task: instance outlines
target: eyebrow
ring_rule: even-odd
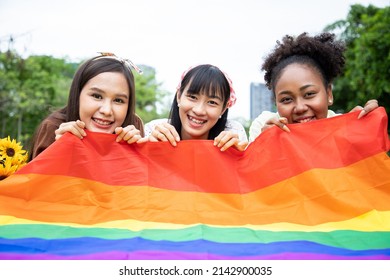
[[[220,96],[213,94],[215,95],[206,95],[210,98],[214,98],[218,99],[222,101],[222,98]]]
[[[305,85],[301,87],[300,86],[300,91],[304,90],[309,87],[314,86],[313,84],[308,84],[306,85]]]
[[[219,96],[215,94],[210,95],[208,94],[197,92],[195,92],[187,91],[187,93],[195,95],[204,95],[210,98],[214,98],[219,100],[222,101],[224,100]]]
[[[91,87],[89,90],[97,91],[98,92],[102,94],[105,94],[105,91],[104,91],[99,88],[95,87]],[[127,99],[129,99],[128,95],[123,93],[116,93],[115,96],[117,97],[121,97]]]
[[[299,88],[299,91],[302,91],[309,87],[314,86],[316,86],[312,84],[308,84],[306,85],[305,85]],[[278,95],[285,94],[289,94],[292,92],[290,91],[282,91],[277,93]]]

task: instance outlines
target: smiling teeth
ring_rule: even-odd
[[[108,125],[112,123],[113,122],[108,121],[104,121],[96,119],[93,120],[99,124],[104,125]]]
[[[198,124],[202,124],[206,122],[204,121],[198,120],[191,117],[189,117],[190,120]]]
[[[305,118],[307,119],[299,120],[299,123],[304,123],[312,121],[313,118]]]

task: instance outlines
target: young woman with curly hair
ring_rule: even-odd
[[[333,104],[332,83],[336,77],[342,73],[345,62],[344,52],[345,47],[342,41],[335,40],[335,35],[331,33],[322,33],[316,36],[311,36],[307,33],[303,33],[296,37],[288,35],[284,36],[281,42],[278,41],[274,49],[265,59],[261,69],[265,71],[264,77],[267,87],[273,92],[276,104],[277,113],[274,113],[266,111],[261,113],[253,122],[250,128],[249,136],[251,142],[263,131],[275,125],[286,131],[289,131],[288,124],[308,122],[337,115],[332,111],[327,108]],[[369,100],[363,108],[360,106],[355,107],[352,111],[362,110],[358,117],[358,119],[379,106],[376,100]]]

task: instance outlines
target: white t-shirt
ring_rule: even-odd
[[[248,141],[247,135],[245,130],[242,124],[237,121],[233,120],[227,120],[226,125],[226,127],[224,131],[231,131],[237,134],[238,134],[240,142],[241,141]],[[169,122],[168,121],[168,119],[157,119],[149,122],[145,124],[144,128],[145,130],[145,135],[146,137],[150,136],[156,125]]]
[[[274,117],[280,118],[278,117],[280,117],[278,113],[277,112],[263,111],[252,123],[249,130],[249,141],[252,142],[261,134],[262,130],[268,120]],[[335,116],[340,114],[337,114],[331,110],[328,110],[328,113],[327,118]]]

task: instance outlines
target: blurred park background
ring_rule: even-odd
[[[0,49],[0,138],[8,136],[20,142],[27,148],[36,127],[51,111],[64,106],[67,102],[68,93],[73,75],[81,62],[70,61],[66,58],[47,55],[32,55],[25,57],[14,48],[14,43],[17,38],[11,35],[0,39],[7,46]],[[377,99],[380,105],[385,107],[390,116],[390,7],[378,7],[371,5],[364,6],[357,4],[351,5],[347,18],[334,22],[330,22],[319,31],[328,31],[333,32],[347,43],[346,60],[346,67],[343,75],[335,81],[333,93],[335,102],[331,109],[340,112],[347,112],[357,105],[364,105],[368,99]],[[135,73],[137,112],[145,123],[156,118],[167,117],[174,92],[163,89],[161,85],[156,78],[156,70],[153,65],[138,65],[145,71],[142,76]],[[240,119],[244,126],[248,129],[251,120]]]

